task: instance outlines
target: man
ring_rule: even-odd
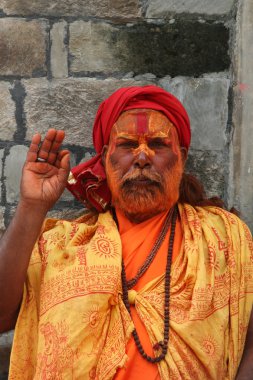
[[[69,152],[59,150],[65,134],[61,131],[49,130],[42,143],[39,133],[33,137],[22,174],[20,201],[15,215],[1,242],[0,279],[1,292],[0,317],[2,332],[16,326],[10,368],[10,379],[163,379],[252,379],[253,331],[252,305],[253,295],[252,267],[253,259],[252,238],[246,226],[235,216],[219,207],[213,206],[215,202],[205,199],[201,186],[192,178],[182,174],[190,142],[190,127],[187,113],[179,101],[169,93],[155,86],[125,88],[118,90],[99,106],[94,126],[93,135],[97,156],[69,172]],[[69,177],[68,187],[77,198],[88,205],[93,211],[74,221],[48,219],[43,223],[46,214],[63,192]]]

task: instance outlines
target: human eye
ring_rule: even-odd
[[[117,147],[126,148],[126,149],[129,148],[129,149],[132,148],[136,148],[138,146],[138,142],[134,140],[126,139],[118,139],[116,145]]]
[[[150,140],[148,144],[149,148],[153,149],[157,149],[161,148],[166,147],[168,146],[168,142],[163,139],[159,138],[155,138],[155,139]]]

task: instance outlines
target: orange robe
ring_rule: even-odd
[[[161,231],[168,212],[162,213],[139,224],[131,223],[121,212],[117,210],[117,216],[122,245],[122,251],[126,273],[126,278],[129,279],[135,276],[139,268],[144,262],[153,247],[158,236]],[[145,380],[159,380],[160,378],[157,364],[150,363],[143,359],[136,347],[136,345],[132,336],[128,343],[126,351],[129,358],[125,366],[118,371],[115,377],[115,380],[141,379],[145,372]],[[138,292],[148,283],[158,277],[164,274],[167,262],[170,227],[168,232],[152,263],[148,269],[133,288]],[[149,356],[154,357],[154,352],[144,325],[140,320],[134,306],[131,306],[131,314],[141,342],[145,351]],[[178,219],[176,225],[176,230],[173,249],[173,261],[174,261],[180,249],[182,241],[182,231],[180,222]]]

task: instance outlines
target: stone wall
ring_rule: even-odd
[[[230,165],[229,172],[230,176],[228,186],[228,203],[233,204],[240,210],[244,219],[253,232],[253,155],[252,151],[253,131],[252,125],[253,115],[253,68],[251,63],[253,59],[253,2],[250,0],[240,0],[238,5],[237,20],[232,53],[233,99],[232,122],[234,129],[233,141],[230,145]]]
[[[229,52],[235,5],[233,1],[215,2],[211,9],[206,0],[185,2],[164,1],[160,0],[144,1],[133,0],[129,2],[119,1],[44,1],[28,0],[22,3],[18,0],[0,0],[0,108],[1,208],[1,230],[8,224],[18,199],[21,169],[32,134],[38,131],[44,134],[49,127],[61,128],[66,131],[66,147],[72,151],[72,165],[93,154],[91,134],[92,124],[97,107],[104,98],[120,86],[154,83],[171,91],[183,101],[191,118],[193,134],[192,145],[188,162],[188,170],[198,174],[204,182],[210,195],[218,195],[227,201],[228,152],[231,130],[228,122],[232,111],[229,97],[231,85],[230,58]],[[54,210],[65,210],[78,206],[66,191]]]
[[[0,0],[0,162],[1,170],[0,213],[0,228],[3,232],[9,222],[18,201],[19,183],[22,167],[31,137],[34,132],[40,132],[44,135],[48,128],[60,128],[66,131],[65,147],[72,152],[72,166],[93,155],[91,132],[94,116],[99,103],[114,90],[122,86],[139,85],[154,83],[172,92],[183,102],[190,115],[192,127],[192,143],[186,169],[201,178],[210,196],[216,195],[221,196],[230,207],[240,194],[235,185],[238,181],[234,169],[234,152],[241,149],[240,138],[233,143],[234,128],[239,137],[242,122],[234,117],[235,105],[241,110],[241,103],[235,100],[237,69],[233,53],[238,43],[237,1],[233,0],[133,0],[129,1],[117,0],[60,0]],[[50,213],[56,216],[72,215],[74,209],[81,208],[66,191]],[[6,336],[2,336],[0,343],[0,358],[6,350]],[[0,365],[0,379],[6,379],[7,368]],[[246,218],[250,224],[253,219],[246,211]],[[240,170],[240,180],[244,179]]]

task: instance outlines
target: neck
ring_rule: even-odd
[[[138,224],[150,219],[164,212],[166,212],[170,210],[172,208],[166,209],[160,210],[156,210],[144,212],[132,213],[127,210],[122,209],[118,207],[115,208],[122,213],[131,223]]]

